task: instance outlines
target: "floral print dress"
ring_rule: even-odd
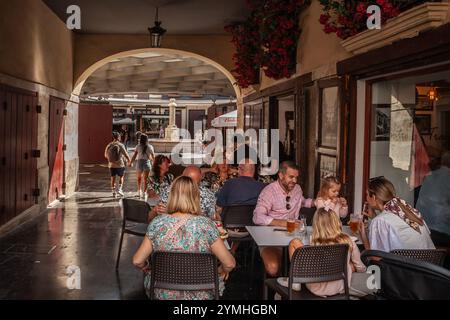
[[[203,216],[188,216],[181,218],[166,214],[156,216],[149,225],[146,236],[151,240],[154,251],[182,252],[205,253],[211,253],[210,246],[220,237],[219,232],[213,221]],[[214,299],[214,293],[212,290],[198,291],[187,291],[160,289],[155,289],[155,298],[162,300],[209,300]],[[150,272],[145,276],[144,283],[148,296],[150,287]]]
[[[152,191],[153,191],[157,194],[160,195],[163,190],[170,188],[170,186],[174,179],[174,177],[172,173],[167,173],[163,178],[161,182],[160,179],[156,179],[154,176],[149,176],[148,179],[147,188],[147,192]]]

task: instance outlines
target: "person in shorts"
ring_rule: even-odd
[[[110,170],[111,178],[111,189],[114,198],[118,193],[120,196],[124,196],[123,187],[125,168],[126,163],[125,160],[129,162],[131,160],[124,146],[120,141],[120,134],[114,130],[113,135],[113,141],[106,146],[104,155],[108,162],[108,166]],[[116,188],[116,176],[120,177],[119,178],[119,182]]]
[[[139,144],[136,146],[135,151],[129,164],[131,166],[134,161],[137,160],[136,164],[137,182],[138,186],[137,191],[137,196],[140,198],[144,198],[147,193],[147,182],[149,174],[150,174],[152,165],[154,161],[154,151],[153,147],[148,142],[148,136],[145,134],[141,134],[140,137]],[[144,182],[144,186],[142,191],[142,181]]]

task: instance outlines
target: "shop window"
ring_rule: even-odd
[[[450,71],[441,72],[372,83],[369,167],[369,177],[384,176],[394,184],[398,196],[420,208],[431,227],[436,228],[440,224],[450,226],[450,222],[438,221],[431,217],[441,210],[449,210],[450,200],[450,189],[447,184],[450,177],[450,165],[447,160],[450,144]]]

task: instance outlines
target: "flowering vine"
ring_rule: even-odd
[[[224,29],[232,34],[232,42],[236,48],[236,52],[233,57],[235,68],[233,71],[237,74],[236,78],[239,85],[244,88],[259,81],[259,71],[261,67],[267,77],[275,79],[287,78],[294,74],[296,70],[296,58],[297,44],[300,33],[299,20],[299,15],[304,5],[310,1],[304,0],[247,0],[247,4],[251,11],[250,17],[243,23],[228,26]]]
[[[345,39],[354,35],[367,29],[366,23],[369,16],[366,9],[371,5],[378,5],[381,10],[381,23],[384,24],[387,20],[397,16],[402,12],[416,5],[426,2],[430,2],[430,0],[371,0],[360,1],[356,0],[349,1],[335,0],[319,0],[323,8],[323,13],[320,17],[319,21],[324,27],[324,33],[335,33],[340,39]],[[437,1],[431,0],[431,2],[439,2]]]

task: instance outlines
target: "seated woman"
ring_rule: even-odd
[[[349,244],[348,266],[347,268],[350,294],[354,296],[364,296],[373,292],[367,288],[367,278],[371,275],[365,273],[366,269],[360,258],[360,252],[354,241],[342,231],[342,225],[338,215],[334,213],[331,209],[321,208],[316,211],[313,219],[312,234],[310,244],[316,246],[320,245],[341,244]],[[306,287],[315,295],[326,297],[344,293],[344,284],[343,280],[336,280],[327,282],[306,284]],[[289,256],[292,258],[294,251],[304,245],[300,239],[296,238],[291,241],[289,245]],[[287,280],[284,281],[287,286]]]
[[[220,237],[218,229],[212,220],[200,215],[200,204],[198,187],[190,177],[181,176],[175,179],[171,188],[167,208],[167,214],[161,214],[155,217],[149,225],[146,236],[133,258],[134,265],[146,272],[146,262],[153,250],[162,251],[213,253],[221,263],[219,274],[225,281],[228,277],[228,273],[235,268],[235,259],[228,251]],[[214,294],[212,290],[198,291],[185,291],[177,290],[155,289],[155,299],[172,300],[197,300],[214,299]],[[144,282],[147,291],[150,287],[150,273],[147,273]]]
[[[436,249],[431,239],[429,230],[419,211],[412,207],[403,200],[395,196],[395,189],[392,183],[384,177],[378,177],[369,180],[368,187],[366,194],[366,200],[370,209],[382,211],[372,219],[369,225],[368,237],[364,225],[361,221],[360,228],[360,235],[366,249],[379,250],[389,252],[396,249]]]
[[[204,169],[202,170],[203,178],[201,182],[201,186],[205,187],[211,190],[215,195],[219,190],[223,186],[225,182],[232,178],[237,177],[237,170],[228,165],[227,160],[226,162],[225,156],[222,160],[217,163],[213,164],[213,166],[208,170]]]
[[[163,188],[168,188],[174,179],[173,174],[169,173],[170,162],[169,158],[163,155],[159,155],[155,157],[153,165],[153,176],[148,177],[147,189],[147,193],[148,199],[152,199],[159,200],[159,196]]]

